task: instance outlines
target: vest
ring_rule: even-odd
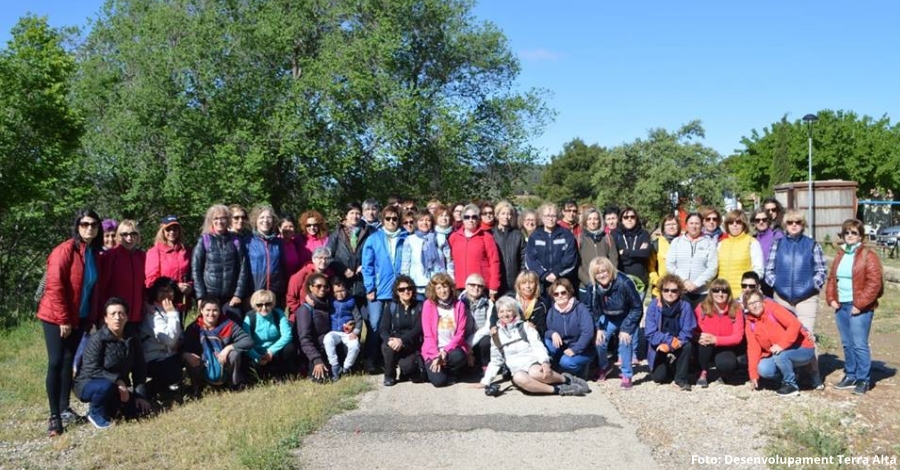
[[[776,241],[773,247],[776,251],[775,256],[775,281],[772,287],[779,296],[794,305],[818,293],[813,280],[814,272],[814,260],[813,249],[815,243],[809,236],[801,236],[795,237],[785,237]]]
[[[719,242],[718,261],[718,276],[727,280],[732,289],[732,295],[737,299],[741,294],[740,283],[743,273],[752,269],[750,251],[750,244],[754,239],[745,232],[736,237],[729,236]]]

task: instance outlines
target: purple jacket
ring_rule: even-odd
[[[647,340],[648,348],[647,360],[652,370],[657,352],[656,349],[659,345],[665,343],[671,346],[673,338],[677,337],[683,344],[692,341],[694,332],[697,328],[697,323],[696,318],[691,308],[690,303],[681,299],[678,301],[680,310],[679,319],[679,333],[675,335],[662,331],[662,306],[659,299],[654,299],[651,303],[647,310],[645,325],[645,335]]]
[[[775,241],[785,237],[784,232],[780,229],[767,228],[766,230],[757,232],[756,237],[757,241],[760,243],[763,254],[763,259],[768,260],[770,251]]]

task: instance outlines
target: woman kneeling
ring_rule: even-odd
[[[561,374],[552,370],[549,356],[536,329],[521,320],[517,303],[512,297],[503,297],[497,301],[496,306],[498,318],[496,332],[491,335],[491,359],[479,387],[486,387],[490,385],[502,366],[506,365],[512,375],[512,383],[524,392],[536,394],[550,394],[568,396],[582,396],[591,391],[585,381],[568,373]]]

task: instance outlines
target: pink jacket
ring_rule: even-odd
[[[729,347],[739,345],[743,339],[745,326],[743,313],[741,308],[737,308],[733,321],[728,314],[720,315],[716,313],[710,316],[704,314],[702,308],[702,304],[696,307],[695,311],[699,332],[704,333],[708,333],[716,336],[716,346],[721,347]]]
[[[190,263],[191,261],[191,251],[187,249],[182,245],[170,246],[164,243],[158,242],[147,251],[145,265],[145,285],[148,289],[159,277],[168,277],[177,283],[187,283],[192,284]]]
[[[424,360],[429,361],[438,357],[440,353],[438,347],[438,313],[436,304],[430,300],[426,300],[423,305],[422,312],[422,327],[424,339],[421,351]],[[450,342],[444,349],[448,352],[457,348],[461,348],[464,352],[468,353],[468,347],[465,339],[466,323],[467,319],[465,307],[461,301],[455,300],[453,306],[454,314],[456,325],[456,330]]]
[[[300,266],[303,267],[312,260],[312,254],[315,249],[326,245],[328,241],[328,237],[326,233],[325,235],[317,239],[308,237],[304,235],[298,235],[295,240],[298,247]],[[335,256],[333,252],[331,256]]]

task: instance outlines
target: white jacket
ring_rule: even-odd
[[[497,326],[500,349],[492,338],[491,347],[491,359],[481,383],[485,385],[489,384],[497,374],[504,363],[506,364],[511,373],[526,371],[533,365],[549,362],[549,355],[536,329],[526,325],[519,319],[515,322],[505,326],[498,322]],[[524,340],[521,335],[519,325],[523,325],[521,331],[525,333]]]

